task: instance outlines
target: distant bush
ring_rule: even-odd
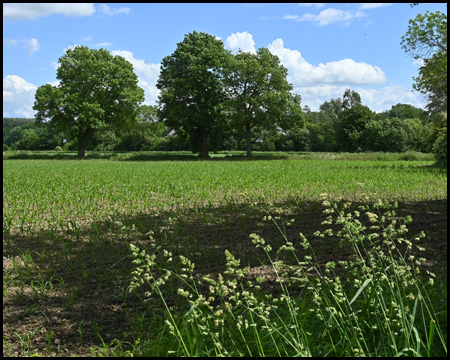
[[[54,150],[54,151],[61,152],[62,150],[63,149],[59,146],[56,146]]]
[[[7,144],[3,144],[3,151],[5,151],[9,150],[9,146]]]

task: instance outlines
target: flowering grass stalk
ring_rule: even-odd
[[[433,286],[436,276],[424,267],[425,259],[418,255],[424,250],[419,244],[425,233],[407,239],[407,224],[412,221],[411,216],[401,220],[395,212],[397,205],[377,201],[372,205],[363,205],[352,211],[350,203],[334,204],[324,195],[322,204],[327,216],[323,224],[329,228],[314,234],[321,241],[333,241],[338,246],[348,248],[352,253],[347,260],[328,261],[325,265],[314,252],[311,243],[301,234],[298,243],[302,250],[298,251],[293,241],[288,241],[284,228],[293,220],[283,223],[279,217],[272,217],[268,211],[265,220],[272,220],[283,235],[285,242],[276,252],[267,241],[257,234],[249,235],[255,247],[262,249],[267,258],[271,281],[262,277],[251,278],[251,267],[242,267],[239,260],[226,249],[226,269],[223,274],[197,276],[194,271],[194,264],[184,256],[178,256],[178,263],[165,249],[159,259],[156,254],[161,252],[161,248],[151,248],[152,255],[130,244],[134,268],[130,291],[136,291],[139,287],[148,286],[152,289],[144,294],[148,300],[153,292],[161,298],[166,317],[166,333],[174,339],[165,350],[167,354],[182,356],[445,356],[447,352],[445,331],[442,327],[443,314],[436,314],[432,299],[426,291]],[[177,300],[164,286],[176,289]],[[167,267],[172,264],[180,267],[179,273]],[[284,254],[291,254],[291,262],[285,260]]]

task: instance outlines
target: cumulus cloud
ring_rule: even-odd
[[[156,83],[158,79],[160,71],[160,64],[151,64],[141,59],[136,59],[133,53],[129,51],[123,50],[116,50],[111,52],[112,55],[117,56],[122,56],[133,65],[134,71],[138,77],[139,82],[138,85],[144,89],[145,93],[145,102],[149,104],[153,104],[157,99],[160,91],[156,88]]]
[[[29,118],[34,116],[35,112],[32,108],[35,98],[35,94],[37,87],[24,79],[16,75],[7,75],[3,80],[3,116],[14,117],[27,117]]]
[[[329,84],[347,84],[352,85],[381,84],[386,81],[386,77],[383,71],[379,67],[370,65],[365,63],[358,63],[351,59],[345,59],[315,66],[309,63],[304,59],[299,51],[286,48],[282,39],[277,39],[267,46],[271,52],[279,57],[281,62],[288,70],[288,80],[296,86],[305,86]]]
[[[99,7],[99,12],[103,13],[103,14],[111,16],[115,15],[124,14],[130,14],[132,10],[128,7],[112,8],[105,4],[100,4]]]
[[[425,104],[423,97],[409,88],[398,85],[379,86],[386,82],[386,76],[380,68],[363,62],[356,62],[351,59],[344,59],[323,64],[314,65],[307,62],[299,51],[286,48],[282,39],[277,39],[267,46],[271,52],[279,57],[281,62],[288,70],[288,81],[293,84],[294,92],[302,96],[302,106],[308,105],[314,111],[318,111],[321,104],[333,98],[341,98],[347,88],[357,91],[361,96],[363,104],[377,112],[388,110],[397,103],[404,103],[423,108]]]
[[[244,52],[249,52],[255,54],[256,52],[255,47],[255,43],[253,39],[252,35],[247,32],[237,32],[227,37],[225,43],[225,47],[235,53],[237,53],[240,49]]]
[[[390,109],[394,105],[399,103],[408,104],[421,108],[424,108],[426,104],[426,100],[423,95],[407,87],[399,85],[391,85],[378,89],[356,89],[361,96],[363,103],[373,110],[378,112]]]
[[[3,19],[31,19],[42,16],[46,16],[54,14],[62,14],[68,16],[89,16],[95,13],[95,8],[93,3],[11,3],[7,4],[3,4]]]
[[[302,106],[309,106],[312,111],[318,111],[321,104],[333,98],[341,98],[348,87],[360,94],[362,100],[362,104],[367,106],[372,110],[376,112],[381,112],[389,109],[398,103],[409,104],[422,109],[427,103],[421,94],[412,91],[412,89],[404,86],[396,85],[390,85],[379,88],[365,88],[357,86],[317,85],[319,86],[299,87],[294,87],[294,92],[302,95]]]
[[[323,26],[335,23],[342,23],[347,26],[352,20],[360,18],[366,16],[365,12],[359,11],[353,11],[349,10],[345,11],[339,9],[329,8],[324,10],[323,10],[317,15],[307,13],[295,20],[298,21],[308,21],[315,22],[319,26]]]

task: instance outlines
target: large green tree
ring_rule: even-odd
[[[292,94],[292,85],[287,82],[287,70],[280,62],[278,57],[265,48],[260,48],[256,54],[239,51],[234,57],[226,69],[226,86],[228,94],[228,103],[232,123],[235,128],[245,128],[247,157],[252,157],[251,131],[255,128],[270,130],[278,126],[286,128],[303,126],[303,116],[300,104],[300,96]]]
[[[408,29],[406,33],[402,38],[401,45],[403,49],[417,60],[422,60],[422,66],[420,67],[418,77],[414,78],[415,82],[413,85],[414,89],[428,96],[428,102],[427,107],[431,112],[442,111],[446,111],[447,103],[447,15],[438,11],[434,13],[428,11],[424,14],[418,14],[415,19],[410,19]]]
[[[447,128],[446,124],[447,104],[447,15],[438,11],[434,13],[427,11],[424,15],[418,14],[415,19],[410,20],[407,32],[402,38],[401,47],[416,59],[422,60],[422,65],[419,70],[419,75],[415,78],[414,89],[428,96],[428,101],[427,108],[431,113],[436,114],[435,119],[445,118],[445,121],[435,121],[436,131],[434,133],[439,135],[434,138],[433,152],[434,152],[438,161],[446,166],[447,160]]]
[[[65,133],[67,138],[76,140],[78,144],[78,158],[84,158],[87,145],[94,132],[107,129],[116,130],[125,129],[137,121],[136,114],[140,104],[144,99],[144,90],[137,85],[138,81],[137,76],[134,72],[132,64],[120,56],[112,56],[108,50],[102,49],[90,49],[85,46],[77,46],[73,49],[69,49],[59,60],[60,65],[57,70],[57,78],[61,82],[55,86],[47,84],[38,88],[35,96],[36,100],[33,109],[37,110],[36,121],[40,123],[49,121],[52,125]]]
[[[159,102],[160,115],[167,125],[175,130],[179,136],[189,139],[193,152],[199,152],[203,158],[209,158],[208,138],[215,135],[223,129],[226,120],[225,111],[225,89],[223,83],[223,71],[232,54],[224,48],[223,42],[210,34],[195,31],[186,35],[183,41],[178,44],[173,54],[163,59],[159,78],[157,82],[157,87],[160,91]]]

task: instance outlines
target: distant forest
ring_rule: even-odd
[[[412,151],[431,152],[436,135],[437,120],[429,116],[426,111],[407,104],[397,104],[387,111],[379,113],[372,112],[367,106],[357,104],[350,109],[345,109],[342,99],[337,98],[323,103],[318,111],[312,111],[307,107],[303,107],[304,121],[303,126],[289,129],[258,130],[252,131],[252,140],[254,151],[265,151],[360,152],[370,151],[397,152]],[[140,121],[136,126],[120,133],[108,130],[95,133],[88,145],[87,150],[94,151],[177,151],[190,149],[188,141],[182,139],[159,118],[156,106],[142,105],[139,114]],[[36,124],[33,118],[3,118],[3,150],[52,150],[59,149],[68,151],[77,150],[77,142],[72,139],[66,139],[64,135],[47,124]],[[245,150],[245,130],[230,128],[215,138],[209,140],[214,150]]]

